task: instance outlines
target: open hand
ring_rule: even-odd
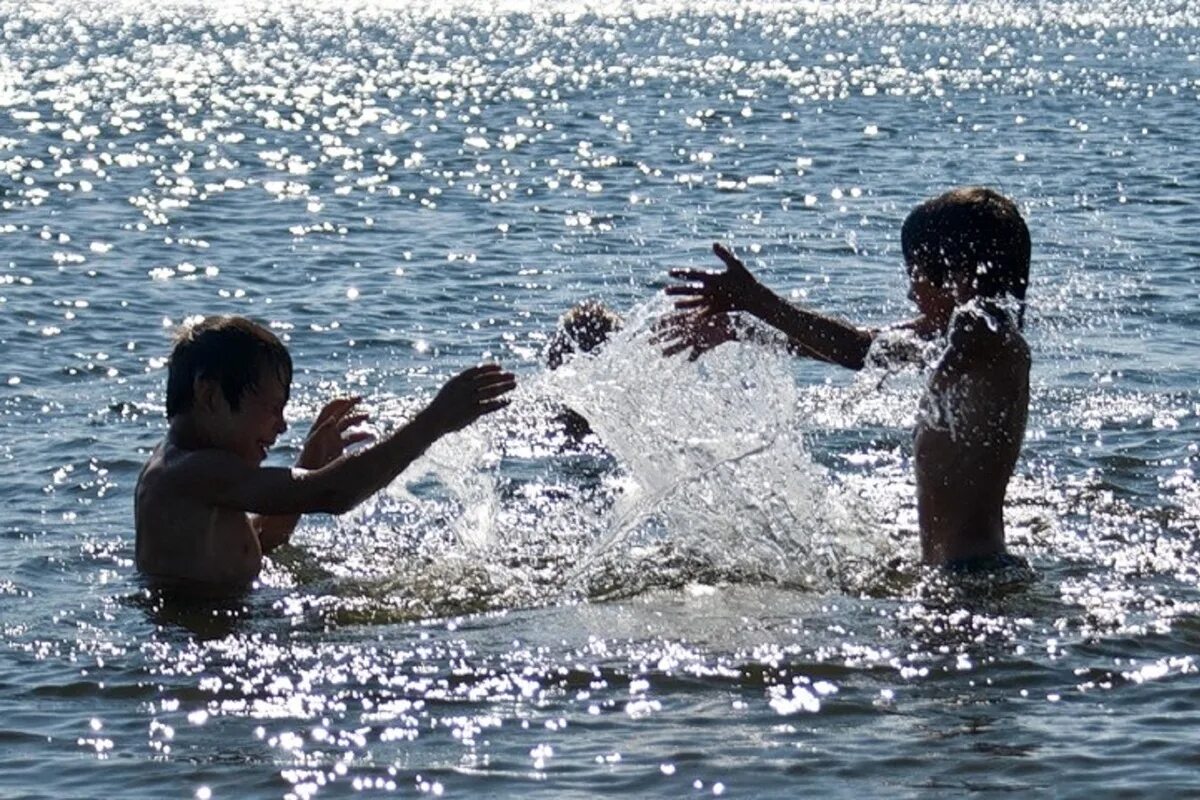
[[[352,413],[362,397],[343,397],[334,399],[325,405],[314,422],[306,438],[296,465],[306,469],[319,469],[341,456],[347,446],[371,438],[371,433],[364,431],[351,431],[353,427],[367,421],[370,416],[364,412]]]
[[[672,314],[655,323],[651,343],[665,345],[661,353],[666,357],[670,357],[690,349],[688,360],[694,361],[706,352],[719,345],[738,338],[730,317],[727,313],[711,314],[684,311]]]
[[[721,272],[692,269],[674,269],[669,272],[670,277],[687,282],[666,287],[665,294],[683,298],[675,302],[675,309],[694,312],[702,316],[709,316],[747,309],[761,286],[741,261],[729,249],[718,243],[714,243],[713,252],[724,262],[726,269]]]
[[[515,387],[515,378],[512,373],[506,372],[497,364],[484,364],[466,370],[448,381],[434,398],[427,410],[436,425],[440,427],[445,434],[462,429],[484,415],[498,410],[508,405],[509,400],[501,398]]]

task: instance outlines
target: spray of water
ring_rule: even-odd
[[[559,369],[524,378],[510,409],[437,444],[406,474],[406,482],[432,474],[457,500],[462,510],[454,524],[456,549],[491,568],[493,584],[527,583],[535,596],[555,592],[595,598],[630,595],[654,586],[721,581],[767,582],[802,588],[843,588],[886,559],[891,546],[857,496],[811,459],[804,442],[808,427],[790,356],[761,344],[730,343],[696,361],[663,357],[653,339],[653,323],[667,309],[657,300],[632,309],[623,330],[597,353],[576,355]],[[565,447],[554,438],[553,411],[565,406],[586,417],[594,433],[582,443]],[[411,497],[398,481],[394,495]]]

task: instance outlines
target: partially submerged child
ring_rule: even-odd
[[[914,456],[922,558],[925,563],[958,567],[1003,565],[1012,559],[1006,554],[1003,511],[1005,494],[1024,437],[1029,397],[1030,352],[1021,332],[1031,250],[1029,232],[1014,203],[988,188],[958,188],[919,205],[903,223],[902,242],[910,285],[909,294],[920,315],[902,326],[925,339],[944,337],[946,346],[929,377],[914,431]],[[745,311],[786,334],[789,351],[860,370],[879,331],[860,328],[847,322],[795,307],[757,281],[735,255],[719,244],[713,248],[726,265],[726,271],[672,270],[671,276],[687,282],[666,288],[683,314],[675,319],[667,336],[667,355],[690,349],[692,358],[737,335],[728,314]]]
[[[271,331],[241,317],[210,317],[180,333],[169,360],[166,407],[170,428],[141,471],[135,494],[136,565],[153,586],[196,594],[228,594],[248,587],[261,570],[262,555],[288,541],[302,513],[345,513],[384,487],[440,437],[508,404],[502,396],[514,388],[515,378],[495,364],[472,367],[448,381],[430,403],[408,423],[376,443],[347,454],[345,447],[368,437],[352,429],[368,416],[355,410],[360,398],[337,398],[326,404],[313,424],[294,468],[262,467],[267,451],[287,428],[283,413],[290,391],[293,364],[286,348]]]
[[[546,362],[548,369],[555,370],[562,366],[571,355],[579,353],[594,354],[608,341],[611,336],[621,330],[623,323],[620,317],[603,303],[595,300],[585,300],[576,304],[560,318],[559,325],[546,350]],[[592,433],[587,419],[571,408],[565,408],[558,414],[557,419],[569,439],[577,441]]]

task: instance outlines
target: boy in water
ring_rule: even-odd
[[[579,302],[561,316],[558,327],[547,348],[546,355],[547,367],[551,370],[557,369],[574,353],[595,353],[615,334],[623,328],[621,317],[600,301],[590,299]]]
[[[136,564],[153,586],[200,594],[226,594],[247,588],[260,572],[262,555],[288,541],[302,513],[345,513],[385,486],[440,437],[508,404],[502,396],[515,387],[514,377],[496,365],[476,366],[451,379],[417,417],[376,444],[348,454],[343,448],[368,437],[351,429],[368,418],[354,410],[360,398],[338,398],[325,405],[311,428],[294,469],[262,467],[268,449],[287,428],[283,413],[290,391],[293,365],[287,349],[273,333],[245,317],[210,317],[180,333],[169,360],[166,409],[170,429],[142,469],[135,492]]]
[[[559,325],[546,350],[546,363],[550,371],[560,368],[570,356],[577,353],[594,354],[615,334],[622,329],[623,323],[619,315],[598,300],[585,300],[578,303],[561,316]],[[591,433],[590,424],[582,415],[570,408],[564,408],[558,415],[556,419],[571,442],[576,443]]]
[[[1029,232],[1014,203],[988,188],[958,188],[921,204],[909,214],[902,227],[902,244],[910,285],[909,295],[920,315],[902,326],[925,339],[944,338],[946,347],[933,369],[916,419],[914,455],[922,561],[951,567],[1000,566],[1016,561],[1006,553],[1003,515],[1004,497],[1024,437],[1029,395],[1030,350],[1021,334],[1031,248]],[[790,351],[860,370],[879,331],[862,329],[843,321],[795,307],[758,282],[730,251],[718,244],[713,248],[727,267],[720,274],[691,269],[673,270],[670,275],[687,283],[667,287],[681,312],[668,327],[666,355],[691,349],[693,358],[736,335],[727,315],[745,311],[786,334]],[[1016,315],[1009,314],[1010,297],[1016,302]]]

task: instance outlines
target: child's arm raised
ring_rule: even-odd
[[[369,420],[369,415],[361,412],[351,413],[361,401],[361,397],[339,397],[327,403],[321,410],[309,431],[295,465],[306,470],[316,470],[334,461],[343,454],[346,447],[371,438],[371,434],[364,431],[354,431],[353,427]],[[262,552],[268,553],[289,541],[299,520],[299,514],[283,515],[251,515],[251,524],[258,535]]]
[[[389,483],[441,436],[462,429],[480,417],[508,405],[502,397],[516,386],[514,376],[495,365],[483,365],[466,370],[446,383],[431,403],[407,424],[374,445],[339,457],[317,470],[251,467],[232,454],[218,450],[204,450],[190,454],[177,472],[178,491],[188,493],[210,506],[271,516],[321,512],[339,514],[347,512]]]
[[[716,272],[692,269],[677,269],[670,272],[671,277],[688,282],[666,287],[666,294],[683,298],[674,303],[677,309],[694,313],[699,321],[736,311],[746,311],[786,334],[792,351],[855,369],[861,368],[874,337],[871,332],[859,329],[846,322],[796,307],[760,283],[728,249],[715,243],[713,249],[726,265],[726,271]]]

